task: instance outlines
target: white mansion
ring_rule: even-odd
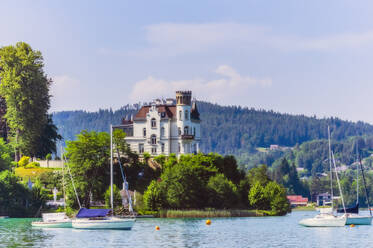
[[[121,127],[127,134],[126,140],[132,150],[140,154],[147,152],[153,156],[161,154],[168,155],[173,152],[177,155],[189,153],[196,153],[199,151],[200,133],[200,121],[198,109],[195,101],[192,102],[192,91],[176,91],[176,105],[174,99],[156,100],[149,105],[143,105],[132,120],[123,120]]]

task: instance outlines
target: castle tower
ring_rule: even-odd
[[[192,102],[192,91],[176,91],[176,102],[177,124],[179,140],[178,149],[180,153],[190,153],[191,151],[190,139],[192,134],[191,112]]]

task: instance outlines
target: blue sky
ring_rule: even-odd
[[[18,41],[24,41],[44,54],[46,72],[55,81],[52,90],[53,97],[51,111],[82,109],[91,111],[111,107],[115,109],[128,103],[148,101],[157,97],[172,97],[176,89],[191,89],[197,99],[210,101],[225,105],[240,105],[283,112],[319,116],[335,116],[354,121],[362,120],[373,124],[372,104],[373,84],[373,1],[317,0],[229,1],[74,1],[2,1],[0,20],[0,46],[14,44]]]

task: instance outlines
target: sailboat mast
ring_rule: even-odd
[[[63,189],[64,205],[64,209],[66,212],[66,199],[65,182],[65,170],[64,157],[63,148],[61,144],[61,153],[62,169],[62,183]]]
[[[359,165],[359,155],[358,148],[358,144],[356,141],[356,161],[357,165],[356,170],[356,178],[357,184],[356,193],[357,197],[356,204],[359,204],[359,167],[358,169]]]
[[[332,210],[334,206],[333,199],[333,185],[332,181],[333,183],[332,168],[332,162],[331,147],[331,143],[330,138],[331,140],[330,130],[330,126],[328,126],[328,136],[329,152],[329,159],[330,175],[330,184],[331,196]]]
[[[112,213],[114,212],[113,199],[113,139],[112,134],[113,136],[113,129],[111,124],[110,127],[110,201],[111,205]]]

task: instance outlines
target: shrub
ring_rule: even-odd
[[[19,167],[24,167],[28,164],[29,164],[30,157],[26,156],[22,156],[22,157],[19,161],[18,163]]]
[[[28,163],[25,167],[27,169],[36,168],[40,167],[40,164],[37,162],[30,162],[32,163]]]
[[[52,159],[52,155],[49,153],[48,153],[45,158],[47,159],[45,160],[51,160]]]
[[[114,202],[114,206],[122,206],[122,198],[120,194],[120,191],[116,185],[113,185],[113,191],[114,195],[113,198]],[[111,207],[110,200],[111,191],[111,187],[109,185],[109,187],[105,193],[105,205],[109,208]]]

